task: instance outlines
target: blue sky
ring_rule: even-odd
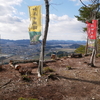
[[[29,19],[29,17],[28,6],[41,5],[42,5],[42,14],[43,18],[42,19],[43,29],[42,34],[40,38],[41,40],[43,35],[44,30],[45,14],[45,4],[44,0],[0,0],[0,9],[1,7],[0,14],[0,34],[2,39],[18,40],[23,39],[29,39],[28,27],[30,22]],[[82,5],[79,0],[49,0],[50,2],[50,20],[49,29],[48,33],[47,40],[86,40],[86,32],[85,34],[82,30],[82,28],[86,26],[84,23],[77,21],[76,17],[74,16],[79,14],[78,10]],[[82,0],[85,2],[88,0]]]

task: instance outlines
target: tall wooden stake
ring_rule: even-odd
[[[95,47],[92,52],[91,58],[90,59],[90,63],[91,67],[95,67],[94,63],[96,62],[94,62],[96,53]]]
[[[85,55],[87,55],[88,51],[88,36],[87,39],[85,50]]]
[[[97,50],[97,37],[95,40],[95,45],[93,49],[92,54],[90,59],[90,63],[91,67],[95,67],[95,64],[94,66],[96,56]],[[94,19],[96,16],[95,14]]]
[[[44,36],[43,37],[41,49],[40,56],[39,64],[38,69],[38,77],[42,77],[41,76],[43,73],[43,66],[44,58],[44,54],[46,42],[48,30],[49,24],[49,1],[47,0],[43,0],[45,1],[46,13],[45,26]]]

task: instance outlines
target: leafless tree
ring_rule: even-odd
[[[45,3],[46,13],[45,26],[44,34],[42,42],[41,50],[39,63],[38,70],[38,77],[42,77],[41,76],[43,73],[43,66],[44,58],[44,54],[46,42],[47,36],[49,25],[49,1],[48,0],[44,0]]]

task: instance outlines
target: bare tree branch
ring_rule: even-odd
[[[49,1],[48,0],[44,0],[45,2],[46,13],[45,26],[44,35],[42,41],[42,45],[40,55],[40,57],[38,69],[38,77],[42,77],[41,76],[43,73],[43,68],[44,54],[45,48],[47,36],[49,25]]]
[[[86,7],[88,7],[81,1],[83,0],[80,0],[81,3]]]

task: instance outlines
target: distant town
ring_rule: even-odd
[[[8,63],[9,61],[9,60],[13,59],[14,60],[20,60],[35,59],[39,59],[39,57],[41,49],[41,43],[34,45],[30,45],[30,41],[28,40],[11,40],[1,39],[0,44],[0,61],[4,63]],[[45,58],[48,59],[49,59],[51,54],[53,53],[58,55],[59,56],[63,54],[64,55],[68,55],[68,53],[75,52],[73,51],[81,45],[85,45],[86,43],[85,41],[81,41],[65,40],[67,41],[61,40],[49,40],[51,41],[47,41],[45,51]]]

